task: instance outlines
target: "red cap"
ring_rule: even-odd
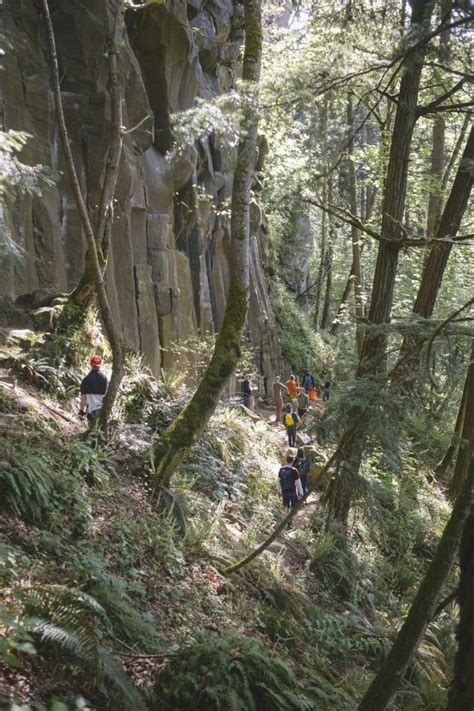
[[[99,367],[101,366],[103,361],[101,356],[97,355],[95,355],[90,358],[90,365],[94,367]]]

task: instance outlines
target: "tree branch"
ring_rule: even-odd
[[[417,116],[419,117],[428,114],[432,112],[444,101],[454,95],[458,90],[462,88],[466,80],[467,79],[463,78],[455,84],[451,89],[447,91],[425,106],[419,106],[417,110]],[[437,110],[442,110],[438,108]]]

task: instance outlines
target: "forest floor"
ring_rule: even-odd
[[[58,585],[78,589],[92,596],[105,612],[108,621],[100,633],[103,645],[121,664],[139,689],[150,695],[152,687],[165,708],[179,709],[179,705],[166,706],[174,664],[201,639],[210,650],[229,629],[242,640],[253,638],[295,670],[296,692],[314,700],[282,708],[341,711],[353,709],[374,665],[383,653],[397,617],[397,603],[389,595],[395,579],[377,549],[378,522],[372,533],[362,520],[354,524],[358,536],[341,553],[335,535],[324,535],[320,495],[313,495],[295,518],[291,529],[284,532],[260,558],[236,575],[224,577],[222,569],[247,554],[267,536],[284,514],[277,492],[276,475],[287,450],[284,426],[272,425],[273,411],[262,407],[252,417],[240,407],[221,405],[173,482],[175,501],[170,515],[158,514],[153,494],[150,446],[155,430],[164,428],[182,405],[182,400],[162,393],[154,403],[142,405],[143,375],[130,379],[122,396],[123,421],[110,444],[83,437],[86,425],[73,414],[76,406],[17,378],[6,368],[0,370],[0,441],[10,473],[29,475],[28,500],[19,499],[0,469],[0,485],[3,495],[0,512],[0,547],[5,562],[0,566],[0,579],[7,601],[23,586]],[[16,665],[3,664],[0,673],[0,696],[20,704],[49,703],[52,698],[84,697],[91,709],[120,709],[103,688],[93,688],[83,670],[48,651],[33,655],[13,646]],[[426,505],[416,523],[417,537],[429,540],[440,519],[434,499],[426,493]],[[146,424],[127,415],[127,409],[138,402],[140,410],[148,412]],[[315,438],[310,430],[305,439]]]

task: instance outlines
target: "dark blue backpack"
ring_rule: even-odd
[[[291,491],[294,485],[293,474],[293,468],[289,466],[284,466],[280,471],[279,476],[281,487],[282,492],[286,492]]]
[[[309,464],[306,458],[304,457],[298,457],[296,461],[295,462],[296,467],[297,467],[300,474],[300,475],[309,473]]]

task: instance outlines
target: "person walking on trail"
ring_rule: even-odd
[[[285,384],[287,389],[289,398],[292,403],[296,399],[298,391],[298,387],[294,375],[290,375],[289,379],[287,380]]]
[[[288,391],[285,385],[280,381],[280,376],[276,376],[275,380],[272,386],[275,405],[275,423],[279,423],[281,418],[282,411],[283,405],[283,394],[288,395]]]
[[[289,447],[296,447],[296,441],[297,423],[299,419],[297,412],[293,410],[290,404],[285,405],[285,411],[282,419],[286,429],[288,440]]]
[[[307,412],[309,407],[309,397],[303,388],[300,388],[298,393],[297,400],[297,411],[300,418],[304,416]]]
[[[299,448],[294,463],[295,466],[298,470],[301,482],[302,489],[303,495],[306,494],[307,488],[307,482],[309,470],[309,463],[305,456],[303,448]]]
[[[293,456],[288,455],[285,466],[281,467],[278,473],[278,482],[280,493],[282,497],[283,506],[288,509],[293,508],[297,503],[299,498],[304,494],[301,485],[300,476],[297,469],[293,464]]]
[[[253,393],[252,380],[252,375],[247,375],[243,383],[243,398],[244,404],[248,409],[252,409],[252,397]]]
[[[311,390],[315,390],[315,380],[313,375],[307,370],[305,370],[302,381],[302,385],[306,393]]]
[[[86,416],[90,426],[93,425],[102,407],[104,397],[106,393],[108,385],[108,379],[100,370],[103,362],[101,356],[95,355],[90,358],[91,369],[88,375],[82,380],[80,387],[80,416]]]
[[[325,401],[329,400],[332,386],[332,382],[328,380],[324,382],[322,399]]]

